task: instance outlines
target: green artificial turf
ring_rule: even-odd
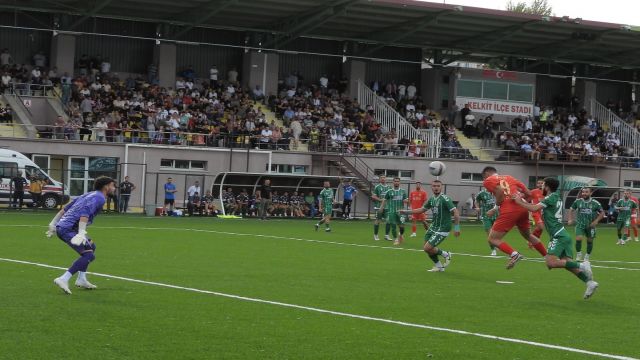
[[[490,258],[485,233],[477,224],[465,224],[461,238],[448,238],[441,247],[456,253],[445,273],[427,273],[433,264],[421,250],[422,238],[408,238],[401,251],[385,241],[373,242],[371,221],[334,221],[331,233],[313,231],[314,222],[306,220],[226,220],[206,218],[146,218],[139,216],[101,215],[87,231],[97,244],[96,259],[88,271],[142,280],[408,323],[480,333],[631,357],[640,357],[640,347],[635,339],[640,327],[640,298],[637,285],[640,280],[640,243],[617,247],[614,228],[600,227],[592,261],[594,274],[601,287],[591,300],[583,300],[584,284],[565,270],[548,270],[540,261],[522,261],[513,270],[505,271],[506,257]],[[1,260],[0,273],[0,359],[478,359],[569,359],[598,358],[594,356],[479,337],[336,315],[116,279],[88,275],[100,289],[90,291],[75,289],[73,295],[65,296],[51,281],[63,271]],[[28,261],[67,268],[77,256],[59,240],[43,237],[52,214],[17,214],[4,212],[0,214],[0,258]],[[512,233],[508,239],[513,246],[532,259],[540,258]]]

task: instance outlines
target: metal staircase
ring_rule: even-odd
[[[640,133],[632,126],[627,123],[606,107],[592,98],[589,100],[590,104],[590,113],[602,128],[606,128],[610,131],[617,134],[620,141],[621,146],[630,149],[635,157],[640,156]]]
[[[423,141],[427,144],[425,157],[430,158],[438,158],[440,154],[441,140],[440,132],[439,128],[429,129],[417,129],[385,101],[360,80],[358,80],[358,96],[357,98],[361,108],[366,108],[370,105],[373,109],[375,120],[386,129],[395,129],[399,139],[406,137],[411,140],[419,139]]]
[[[332,168],[336,169],[342,176],[354,178],[352,179],[353,184],[360,192],[365,194],[370,197],[374,186],[373,181],[375,178],[374,170],[368,166],[365,162],[356,155],[323,153],[318,153],[314,155],[327,164]]]

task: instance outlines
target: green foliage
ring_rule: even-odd
[[[509,0],[506,6],[506,10],[514,12],[524,13],[537,15],[548,16],[552,16],[553,12],[551,4],[549,4],[548,0],[533,0],[529,3],[524,1],[520,1],[514,2],[513,0]]]

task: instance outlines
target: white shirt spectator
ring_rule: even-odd
[[[415,112],[415,108],[416,109],[414,104],[412,103],[408,103],[405,108],[407,112],[411,111]]]
[[[8,86],[12,79],[11,75],[7,74],[3,74],[1,79],[3,86]]]
[[[176,129],[180,127],[180,125],[177,119],[173,117],[169,119],[169,126],[174,129]]]
[[[541,112],[540,106],[536,104],[535,106],[534,104],[533,111],[533,116],[535,117],[539,117],[540,115],[540,110]]]
[[[105,133],[106,135],[107,124],[104,119],[100,119],[100,121],[95,125],[96,131],[96,136],[97,136],[99,140],[104,141]]]
[[[198,194],[201,194],[201,188],[199,185],[193,184],[195,185],[190,186],[187,191],[189,197],[191,198],[195,195],[196,191]]]
[[[407,87],[407,95],[410,99],[411,98],[415,97],[417,90],[416,86],[415,86],[412,84]]]
[[[326,88],[328,87],[328,78],[325,76],[321,76],[319,80],[321,87]]]
[[[187,80],[185,83],[185,88],[190,89],[188,90],[192,90],[194,86],[194,84],[191,80]]]
[[[31,76],[34,78],[40,78],[41,76],[41,72],[38,68],[34,68],[31,72]]]
[[[402,98],[405,96],[406,96],[406,92],[407,88],[404,84],[400,84],[397,89],[398,91],[399,96]]]
[[[219,71],[218,70],[215,66],[211,68],[209,72],[210,76],[210,80],[217,81],[218,79],[218,75]]]
[[[184,89],[186,85],[185,86],[185,81],[181,79],[178,79],[176,82],[176,89]]]
[[[235,87],[233,85],[229,84],[227,88],[227,91],[228,93],[233,95],[235,92]]]
[[[522,145],[521,146],[521,150],[525,152],[525,153],[529,153],[532,152],[532,148],[530,144],[526,143]]]
[[[103,61],[101,64],[101,73],[106,74],[110,72],[111,64],[111,63],[107,61]]]
[[[292,98],[295,94],[295,89],[288,89],[287,92],[287,96],[288,98]]]
[[[260,142],[268,143],[269,142],[272,135],[272,131],[268,128],[266,128],[261,131],[261,135]]]
[[[568,119],[570,126],[572,126],[576,123],[577,119],[577,118],[574,114],[570,114],[568,117]]]
[[[95,91],[99,91],[102,87],[103,86],[99,83],[95,82],[90,85],[90,88]]]
[[[527,118],[526,122],[525,123],[525,132],[532,131],[532,122],[530,118]]]
[[[237,82],[238,74],[238,72],[234,69],[233,69],[228,72],[228,81],[233,83]]]

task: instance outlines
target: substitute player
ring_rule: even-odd
[[[618,211],[618,215],[616,224],[617,226],[618,240],[617,245],[625,245],[628,239],[626,235],[630,233],[629,232],[631,221],[631,214],[637,211],[638,207],[636,203],[631,200],[631,194],[630,190],[625,190],[623,194],[623,198],[616,203],[615,207]]]
[[[489,242],[511,257],[507,265],[507,269],[513,268],[523,257],[519,252],[515,250],[507,243],[502,240],[507,233],[515,226],[517,226],[523,238],[532,244],[535,249],[544,257],[547,253],[545,246],[541,243],[539,239],[530,233],[529,211],[517,205],[513,198],[514,195],[520,193],[529,198],[530,192],[519,180],[507,175],[499,175],[494,167],[488,166],[483,170],[482,175],[484,180],[483,185],[487,190],[494,195],[497,204],[500,208],[500,212],[489,234]]]
[[[68,283],[73,274],[78,273],[75,285],[80,288],[93,289],[97,288],[87,280],[86,272],[89,265],[95,258],[94,254],[96,247],[92,240],[87,235],[87,226],[92,224],[93,220],[101,211],[108,196],[113,196],[116,188],[114,179],[104,176],[100,176],[94,182],[94,191],[85,194],[77,198],[60,210],[50,223],[46,235],[51,238],[54,233],[66,244],[79,254],[80,256],[64,274],[53,280],[55,284],[67,294],[71,294]]]
[[[638,236],[638,213],[640,210],[640,203],[638,199],[632,195],[631,194],[630,198],[636,205],[636,210],[631,212],[631,222],[630,224],[633,231],[633,238],[636,242],[640,241],[640,239]],[[628,237],[631,238],[631,234],[628,234]]]
[[[433,272],[442,272],[451,263],[451,253],[443,250],[438,247],[446,238],[449,234],[452,228],[452,218],[454,223],[453,228],[455,237],[459,237],[460,233],[460,227],[459,222],[460,218],[458,210],[450,198],[446,195],[442,194],[443,183],[439,180],[434,180],[431,185],[433,195],[425,204],[422,209],[409,210],[401,211],[401,213],[412,214],[420,214],[430,210],[432,211],[432,221],[424,238],[425,239],[424,250],[434,263],[434,267],[428,271]],[[441,263],[438,256],[444,257],[444,263]]]
[[[374,209],[376,216],[374,223],[374,240],[378,241],[379,239],[378,235],[380,222],[385,221],[387,214],[386,209],[382,208],[380,205],[386,193],[391,188],[386,183],[386,176],[383,175],[379,177],[379,183],[374,188],[372,198],[374,202]],[[385,229],[385,240],[391,241],[392,240],[389,235],[391,226],[386,222]]]
[[[569,210],[568,217],[568,225],[573,225],[576,221],[577,216],[577,222],[575,230],[576,236],[576,261],[582,260],[582,242],[585,237],[588,245],[584,257],[584,261],[589,261],[593,248],[593,244],[596,234],[596,227],[600,221],[604,218],[605,213],[601,204],[596,200],[591,198],[592,193],[590,188],[583,188],[581,191],[581,198],[576,199]],[[577,215],[573,214],[577,211]]]
[[[394,245],[400,245],[404,240],[403,236],[404,232],[404,223],[405,221],[404,216],[401,216],[400,211],[406,207],[408,203],[408,197],[406,191],[400,188],[400,178],[396,176],[393,180],[393,188],[387,191],[387,192],[384,196],[380,205],[381,209],[378,211],[384,211],[382,209],[386,209],[387,215],[387,223],[391,228],[392,233],[394,240]],[[399,236],[398,233],[398,229],[399,227]]]
[[[320,204],[320,208],[323,214],[322,219],[315,226],[315,230],[318,231],[320,225],[324,223],[326,232],[331,232],[330,226],[331,216],[332,218],[334,194],[333,191],[330,187],[329,181],[324,181],[323,189],[319,195]]]
[[[483,226],[485,231],[488,235],[499,214],[499,210],[496,208],[496,204],[495,197],[485,189],[482,189],[476,196],[476,209],[480,215]],[[497,254],[496,248],[493,244],[489,243],[491,250],[491,256],[496,256]]]
[[[584,299],[590,298],[597,289],[599,284],[593,280],[591,268],[589,262],[579,263],[573,260],[573,246],[571,237],[562,224],[562,201],[560,196],[557,191],[560,183],[556,178],[545,178],[543,194],[546,196],[539,204],[531,204],[524,200],[520,194],[515,194],[514,197],[516,204],[529,211],[534,212],[542,209],[545,227],[550,237],[548,255],[544,258],[548,269],[563,268],[571,272],[578,277],[581,281],[585,282],[587,287],[584,295]]]
[[[412,210],[419,209],[423,207],[428,198],[427,192],[422,189],[422,185],[419,181],[415,183],[416,187],[414,191],[410,192],[409,196],[409,200],[410,204]],[[419,220],[423,225],[426,231],[428,227],[426,220],[426,213],[421,213],[417,214],[412,214],[412,232],[410,237],[416,237],[417,223]]]

